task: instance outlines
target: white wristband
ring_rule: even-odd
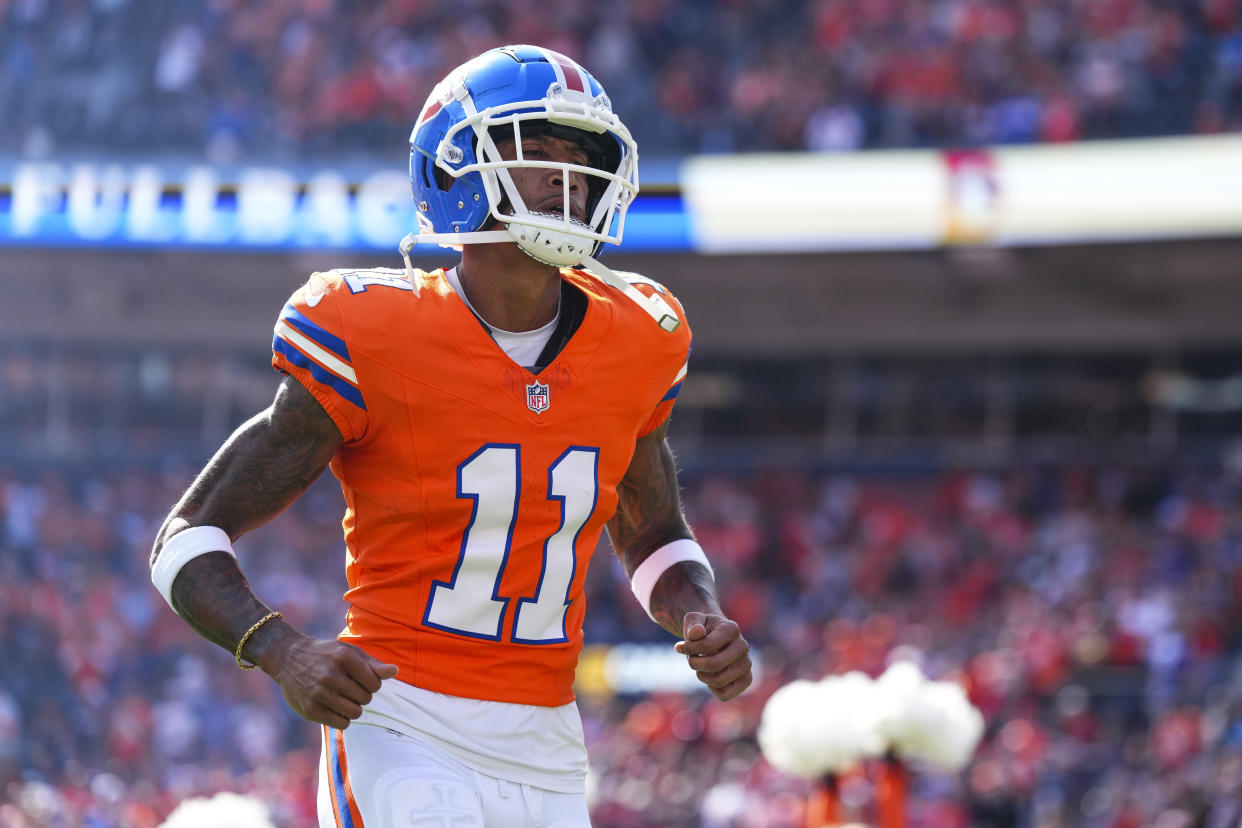
[[[654,620],[650,608],[651,594],[660,576],[673,565],[684,562],[702,563],[714,580],[714,572],[701,546],[692,539],[680,539],[667,544],[657,549],[638,566],[631,579],[631,587],[640,604],[650,617]]]
[[[186,529],[174,535],[163,544],[152,568],[151,577],[153,583],[170,607],[174,609],[171,594],[172,586],[178,572],[191,560],[201,555],[215,551],[223,551],[236,558],[236,554],[232,548],[229,537],[222,529],[212,526],[198,526]]]

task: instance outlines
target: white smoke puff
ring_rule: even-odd
[[[274,828],[265,805],[256,798],[223,791],[210,799],[201,797],[187,799],[177,806],[159,828]]]
[[[907,729],[909,713],[917,704],[917,700],[927,680],[917,665],[907,661],[895,661],[875,682],[877,703],[881,711],[878,723],[881,733],[889,745],[893,746]]]
[[[953,682],[929,682],[917,667],[907,662],[899,662],[892,665],[875,683],[881,713],[877,728],[890,749],[904,759],[918,759],[945,770],[954,771],[962,769],[969,761],[983,733],[984,725],[982,714],[969,702],[963,689]]]
[[[819,778],[831,772],[842,772],[867,757],[879,755],[885,747],[876,727],[873,680],[859,672],[852,672],[843,676],[830,677],[817,682],[797,680],[777,690],[765,705],[758,733],[758,741],[765,757],[772,765],[792,774],[811,779]]]
[[[928,720],[938,725],[921,756],[928,763],[949,771],[961,770],[969,763],[982,737],[985,727],[984,719],[980,711],[970,703],[963,688],[954,682],[932,682],[926,689],[925,702],[930,714]]]

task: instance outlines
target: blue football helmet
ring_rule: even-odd
[[[601,85],[581,65],[556,52],[527,44],[493,49],[457,68],[432,90],[410,135],[410,180],[421,231],[415,239],[458,248],[464,243],[514,242],[535,259],[554,266],[573,266],[596,254],[604,243],[620,244],[627,210],[638,191],[637,148],[627,128],[615,114]],[[561,209],[553,213],[528,210],[508,171],[515,168],[560,168],[565,186]],[[545,134],[574,141],[586,152],[587,165],[522,157],[522,136]],[[569,174],[583,173],[588,186],[587,221],[570,215]],[[495,142],[510,139],[516,144],[516,159],[502,159]],[[505,229],[487,229],[496,222]]]

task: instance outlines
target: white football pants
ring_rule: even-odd
[[[382,727],[354,722],[344,731],[323,727],[324,747],[321,755],[318,800],[319,828],[591,828],[585,795],[560,793],[500,779],[474,771],[451,756],[421,740]]]

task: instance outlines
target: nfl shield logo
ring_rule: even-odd
[[[549,386],[537,381],[526,386],[527,400],[528,408],[538,414],[547,409],[549,404]]]

